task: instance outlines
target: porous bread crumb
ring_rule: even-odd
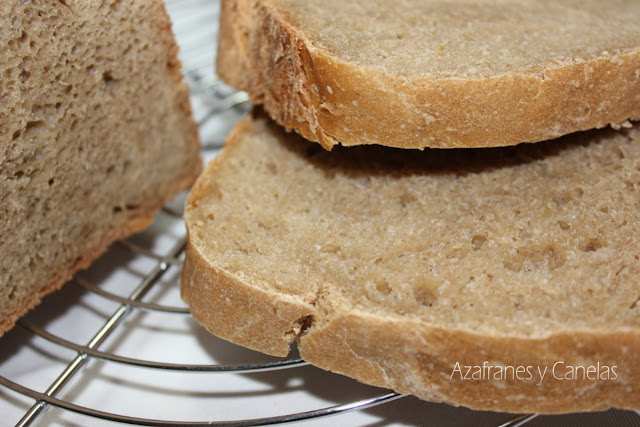
[[[640,13],[640,3],[630,0],[615,0],[603,7],[600,1],[465,0],[461,2],[412,0],[382,1],[267,0],[259,2],[247,0],[227,0],[222,3],[220,42],[217,70],[226,83],[247,91],[254,103],[261,103],[274,120],[329,149],[337,144],[356,145],[376,144],[404,148],[443,148],[505,146],[551,139],[576,131],[602,127],[630,119],[640,119],[640,26],[636,18]],[[426,116],[437,119],[426,123]]]
[[[496,2],[491,0],[435,1],[378,1],[360,0],[347,2],[316,0],[271,0],[275,7],[283,11],[295,26],[302,29],[315,48],[323,49],[344,61],[368,69],[374,69],[390,75],[403,74],[409,79],[428,78],[487,78],[516,72],[537,73],[547,68],[550,63],[560,64],[616,55],[628,49],[637,49],[640,27],[636,18],[640,13],[640,7],[636,1],[620,0],[609,2],[605,8],[599,1],[541,1],[513,0]]]
[[[640,294],[632,279],[640,275],[639,244],[629,237],[639,235],[640,134],[635,128],[624,135],[612,132],[586,133],[559,141],[501,149],[408,152],[374,147],[342,149],[330,154],[302,140],[286,137],[261,121],[251,127],[214,177],[216,193],[202,195],[187,216],[191,238],[217,266],[250,278],[253,284],[296,295],[316,292],[318,286],[337,287],[350,304],[387,316],[400,313],[452,328],[464,318],[465,326],[479,332],[541,336],[559,328],[640,326],[640,316],[628,308]],[[417,295],[431,294],[427,305]]]
[[[43,295],[58,287],[78,269],[86,266],[113,241],[142,228],[150,222],[153,214],[166,201],[193,181],[200,168],[197,128],[191,118],[187,87],[183,81],[169,19],[160,0],[92,1],[67,0],[63,1],[8,1],[0,3],[0,75],[0,202],[0,334],[13,325],[17,317],[36,304]]]
[[[561,412],[640,404],[633,396],[617,393],[615,388],[637,377],[637,356],[621,356],[616,346],[625,345],[640,349],[640,315],[638,311],[640,254],[640,132],[636,127],[618,132],[609,129],[571,135],[560,140],[508,148],[410,151],[379,147],[337,147],[331,152],[285,132],[262,117],[248,118],[236,128],[221,156],[204,172],[187,201],[185,214],[189,238],[182,293],[197,320],[219,336],[258,350],[282,355],[295,338],[304,357],[317,365],[369,382],[429,398],[491,410]],[[582,387],[574,384],[526,391],[550,397],[510,403],[492,396],[493,386],[440,384],[419,360],[442,363],[455,357],[480,358],[490,355],[502,363],[545,363],[556,360],[614,361],[626,367],[626,376],[617,384],[585,385],[584,401],[578,402],[562,387]],[[216,295],[233,295],[230,304],[223,304]],[[358,365],[352,365],[348,350],[357,353]],[[294,331],[303,320],[308,326],[301,334]]]

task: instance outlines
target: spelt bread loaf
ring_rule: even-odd
[[[234,129],[222,154],[207,167],[192,189],[185,210],[188,240],[181,292],[196,319],[211,332],[230,341],[274,355],[287,355],[291,343],[296,341],[302,357],[314,365],[373,384],[434,401],[496,411],[556,413],[640,407],[640,181],[640,129],[607,130],[575,134],[558,140],[503,148],[413,151],[382,147],[336,147],[331,153],[258,116],[247,118]],[[470,378],[468,367],[505,366],[504,378]],[[557,379],[552,374],[559,376],[577,370],[576,378]],[[518,367],[529,370],[514,377]],[[544,377],[537,372],[547,367]]]
[[[247,91],[279,123],[328,148],[340,143],[345,145],[376,144],[405,148],[503,146],[551,139],[576,131],[602,127],[640,117],[640,2],[629,0],[602,1],[553,0],[453,1],[432,0],[376,1],[292,0],[223,0],[217,71],[230,84]]]
[[[169,19],[160,0],[92,1],[9,1],[0,2],[0,101],[0,335],[12,326],[18,317],[37,304],[42,296],[57,288],[75,272],[100,255],[111,242],[143,228],[151,221],[153,213],[178,192],[192,183],[200,168],[197,128],[191,117],[187,86],[183,81]]]

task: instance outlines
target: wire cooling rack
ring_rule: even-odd
[[[474,425],[508,426],[533,425],[640,425],[640,417],[634,412],[622,411],[549,417],[479,412],[421,401],[369,386],[314,368],[295,356],[284,359],[272,358],[217,339],[201,329],[190,317],[179,297],[179,283],[185,236],[182,214],[183,194],[158,213],[152,226],[144,232],[116,244],[88,270],[79,274],[60,291],[49,296],[0,341],[0,424],[81,426],[134,424],[159,426],[206,425],[243,426],[299,422],[316,426],[354,425],[371,426]],[[230,128],[249,109],[246,94],[228,89],[216,79],[213,67],[219,2],[202,0],[166,0],[181,51],[185,75],[191,86],[192,102],[203,142],[203,157],[208,161],[217,154]]]

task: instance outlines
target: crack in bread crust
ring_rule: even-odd
[[[640,130],[594,131],[536,145],[478,150],[428,150],[417,152],[380,147],[336,148],[331,152],[281,129],[257,111],[235,127],[221,154],[209,165],[192,190],[185,207],[188,242],[182,281],[182,294],[196,320],[216,336],[271,355],[285,356],[295,341],[303,358],[316,366],[372,384],[431,400],[493,411],[554,413],[640,407],[640,359],[640,331],[637,278],[639,271],[637,234],[640,179]],[[559,361],[569,366],[616,366],[616,380],[544,380],[469,381],[451,375],[455,364],[482,366],[485,362],[497,366],[552,366]]]

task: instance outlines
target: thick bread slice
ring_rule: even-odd
[[[169,19],[160,0],[93,1],[67,0],[63,1],[6,1],[0,2],[0,164],[0,334],[10,328],[19,316],[38,303],[42,296],[58,287],[103,252],[111,242],[141,229],[151,222],[153,213],[178,192],[192,183],[201,167],[197,129],[191,117],[187,86],[183,81]]]
[[[640,129],[604,130],[573,135],[560,140],[507,148],[409,151],[382,147],[337,147],[330,153],[260,117],[247,118],[236,127],[220,157],[214,160],[197,181],[185,205],[188,242],[181,292],[196,319],[214,334],[239,344],[275,355],[286,355],[295,340],[303,358],[320,367],[428,400],[499,411],[552,413],[640,407]],[[490,366],[527,367],[532,371],[517,378],[463,380],[455,370],[458,361],[464,375],[466,366]],[[556,362],[556,376],[567,374],[573,365],[599,371],[600,379],[554,379],[551,371]],[[549,368],[541,384],[537,368]]]
[[[485,0],[442,1],[438,0],[361,0],[348,2],[329,0],[223,0],[217,72],[230,84],[247,91],[277,122],[328,148],[338,143],[346,145],[375,144],[405,148],[502,146],[550,139],[576,131],[602,127],[640,117],[640,1],[618,0],[603,3],[596,0],[491,1]]]

